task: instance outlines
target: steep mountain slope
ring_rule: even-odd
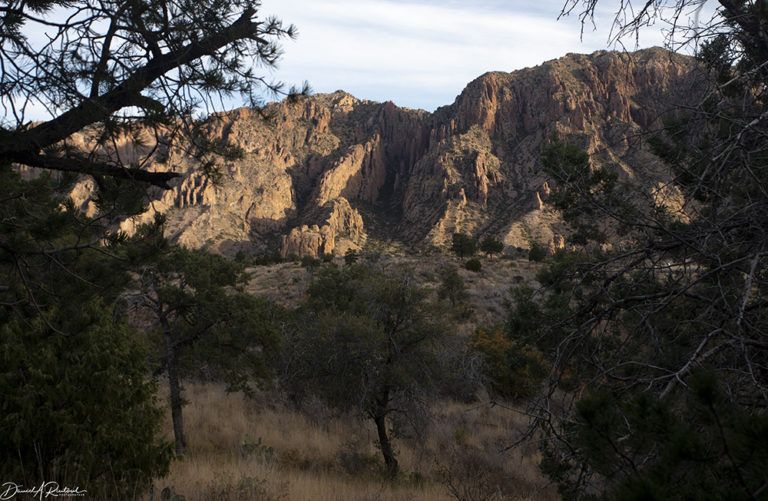
[[[657,48],[627,54],[600,51],[590,55],[572,55],[513,73],[490,72],[471,82],[453,104],[431,113],[361,100],[343,92],[268,105],[265,116],[249,109],[234,110],[211,121],[205,132],[211,140],[228,140],[244,152],[239,160],[218,162],[224,179],[217,186],[204,176],[192,159],[170,151],[165,166],[185,174],[180,184],[171,191],[159,192],[149,212],[122,225],[127,232],[158,210],[168,214],[168,236],[190,247],[206,247],[225,254],[255,254],[279,249],[283,254],[316,255],[361,247],[370,236],[403,241],[410,245],[443,245],[455,231],[500,237],[508,246],[527,248],[534,241],[553,248],[563,244],[558,216],[545,207],[551,183],[540,172],[539,157],[542,141],[554,130],[587,149],[597,160],[619,170],[624,177],[646,188],[664,180],[663,171],[642,140],[642,135],[661,126],[661,120],[678,105],[691,105],[701,97],[707,77],[692,60]],[[78,202],[86,203],[86,195],[80,193]]]

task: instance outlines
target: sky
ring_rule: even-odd
[[[595,19],[596,29],[589,23],[581,33],[581,24],[576,14],[557,20],[564,0],[480,0],[476,1],[430,0],[411,1],[397,0],[263,0],[261,12],[264,16],[273,15],[298,27],[299,39],[283,43],[284,55],[272,77],[285,83],[300,86],[305,79],[317,94],[342,89],[362,99],[393,101],[396,105],[433,111],[437,107],[450,104],[469,82],[489,71],[509,71],[537,65],[570,53],[590,53],[596,50],[615,48],[609,44],[612,16],[610,11],[600,11]],[[633,39],[624,43],[629,50],[663,44],[663,36],[658,26],[641,33],[638,46]]]
[[[469,82],[489,71],[511,71],[537,65],[570,53],[588,53],[605,49],[623,49],[632,50],[664,44],[663,25],[658,24],[641,32],[639,40],[623,40],[623,47],[610,44],[612,24],[616,2],[599,0],[594,23],[587,23],[583,28],[577,12],[558,19],[565,0],[263,0],[259,16],[274,16],[298,28],[298,39],[283,41],[284,54],[276,70],[261,68],[267,78],[299,87],[306,81],[315,93],[328,93],[342,89],[359,98],[382,102],[392,101],[399,106],[434,111],[437,107],[451,104]],[[27,120],[47,120],[49,116],[38,102],[28,108]],[[217,109],[230,109],[243,105],[241,100],[232,98],[221,104]],[[29,35],[46,41],[44,30]],[[690,0],[690,3],[708,3],[704,0]]]

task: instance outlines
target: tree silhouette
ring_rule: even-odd
[[[154,406],[154,387],[146,381],[146,346],[125,324],[115,303],[127,284],[127,271],[150,263],[159,249],[148,246],[141,250],[113,227],[119,218],[142,211],[151,185],[167,189],[176,175],[171,164],[163,172],[146,169],[150,160],[163,163],[175,147],[197,158],[205,172],[214,175],[213,154],[237,155],[228,144],[211,144],[194,134],[216,117],[211,115],[230,94],[243,95],[249,104],[257,106],[263,92],[283,92],[257,72],[259,67],[272,67],[280,56],[279,38],[295,36],[293,27],[258,17],[259,1],[120,0],[114,1],[11,0],[0,6],[0,215],[0,324],[3,352],[2,470],[31,485],[53,480],[87,482],[96,498],[133,496],[147,486],[149,478],[167,471],[169,450],[156,440],[160,418]],[[97,214],[86,218],[65,195],[80,174],[94,179]],[[23,180],[18,171],[31,166],[44,170],[38,179]],[[47,411],[32,419],[26,397]],[[83,362],[98,356],[90,366]]]
[[[151,172],[142,168],[152,155],[167,149],[182,125],[193,127],[192,114],[211,110],[226,96],[237,93],[256,106],[264,89],[277,93],[282,89],[254,71],[257,66],[274,66],[281,53],[277,40],[295,35],[294,26],[284,27],[279,20],[258,18],[259,1],[244,0],[224,1],[155,0],[94,2],[89,0],[64,1],[46,0],[39,2],[12,1],[2,8],[4,16],[0,41],[0,104],[5,111],[0,136],[0,163],[140,181],[164,187],[178,174],[171,172]],[[137,158],[126,159],[120,148],[120,138],[139,139],[139,128],[153,130],[159,144]],[[94,125],[94,141],[85,148],[70,139],[71,135]],[[30,126],[28,116],[31,109],[44,110],[52,118]],[[222,146],[197,142],[194,154],[203,157]],[[47,40],[41,43],[36,34],[45,31]]]
[[[510,335],[534,342],[554,363],[549,390],[539,403],[537,426],[548,433],[542,465],[569,499],[598,494],[607,499],[658,498],[760,499],[766,492],[764,471],[768,466],[765,437],[768,395],[765,305],[768,196],[766,129],[766,85],[768,58],[764,2],[721,1],[718,15],[709,25],[697,27],[698,58],[711,75],[712,86],[699,107],[678,110],[659,134],[649,138],[650,147],[667,163],[671,181],[667,189],[679,192],[684,203],[672,204],[659,193],[630,191],[611,167],[595,165],[586,153],[553,137],[541,157],[546,171],[557,183],[551,200],[571,226],[570,252],[559,252],[537,278],[544,288],[533,295],[519,295],[512,307]],[[624,3],[617,18],[617,35],[630,33],[660,17],[678,26],[683,37],[691,35],[675,16],[698,2],[645,2],[634,12]],[[599,1],[568,1],[566,11],[583,6],[583,19],[589,19]]]

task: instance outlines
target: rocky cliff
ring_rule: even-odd
[[[563,245],[561,224],[546,203],[551,183],[540,172],[539,154],[542,142],[553,130],[586,148],[600,162],[618,170],[623,177],[649,187],[663,179],[663,172],[641,137],[661,126],[662,119],[678,105],[691,104],[699,98],[705,76],[693,60],[656,48],[630,54],[599,52],[589,55],[569,55],[536,67],[510,73],[490,72],[471,82],[453,104],[431,113],[361,100],[343,92],[309,97],[300,101],[270,104],[261,114],[244,108],[221,115],[204,129],[210,140],[231,143],[243,152],[237,160],[217,161],[223,179],[218,184],[202,174],[194,161],[180,153],[170,154],[164,165],[184,174],[175,189],[157,194],[149,212],[122,224],[127,232],[159,210],[168,215],[168,236],[186,246],[207,248],[230,255],[240,252],[251,255],[278,250],[284,254],[316,255],[360,248],[370,238],[399,240],[413,246],[445,244],[456,231],[502,239],[507,246],[527,248],[534,242],[553,248]],[[80,188],[77,201],[87,206],[86,188]]]

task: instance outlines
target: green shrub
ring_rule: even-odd
[[[101,299],[95,298],[81,305],[78,312],[51,309],[47,319],[54,325],[64,325],[71,334],[65,336],[51,331],[43,321],[26,322],[18,317],[6,317],[0,327],[0,392],[3,411],[0,415],[0,468],[4,478],[25,486],[55,481],[61,485],[86,490],[93,499],[127,499],[131,493],[141,492],[150,486],[151,478],[166,475],[169,467],[171,448],[159,435],[164,412],[156,406],[157,384],[148,377],[147,361],[149,350],[144,339],[123,322],[116,322]]]
[[[546,252],[544,248],[533,242],[529,251],[528,256],[529,261],[533,261],[538,262],[543,261],[546,257]]]
[[[499,329],[494,329],[491,333],[483,329],[478,329],[473,333],[468,342],[470,350],[481,353],[484,359],[483,372],[488,381],[489,389],[500,395],[512,398],[526,398],[534,395],[538,387],[548,373],[547,365],[543,356],[537,349],[528,345],[523,345],[511,340]]]
[[[465,264],[465,268],[470,271],[476,272],[480,272],[482,268],[482,264],[480,260],[476,258],[473,258],[468,260]]]
[[[253,264],[256,265],[266,266],[274,264],[282,263],[284,260],[282,256],[279,251],[274,251],[273,253],[265,254],[260,255],[253,259]]]
[[[303,256],[301,259],[301,263],[302,267],[310,268],[314,268],[319,266],[321,263],[321,261],[311,256]]]
[[[449,299],[451,305],[456,306],[467,299],[468,295],[463,281],[455,265],[450,265],[441,269],[439,272],[441,283],[437,291],[439,299]]]
[[[357,251],[352,249],[348,249],[345,254],[344,256],[344,260],[346,265],[351,265],[355,263],[356,263],[359,258],[359,255]]]

